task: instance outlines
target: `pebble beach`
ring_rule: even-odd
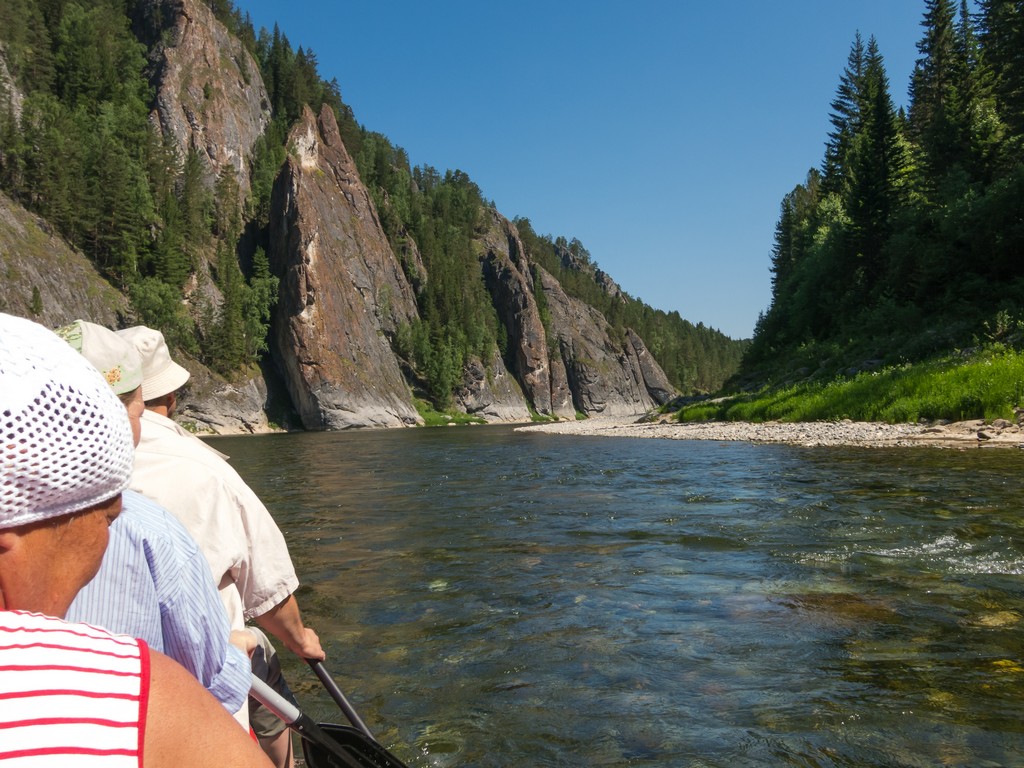
[[[989,422],[978,420],[941,424],[892,424],[852,421],[848,420],[792,423],[707,422],[678,423],[665,416],[640,420],[601,418],[535,424],[519,427],[518,431],[535,431],[558,434],[687,440],[736,441],[756,443],[781,443],[812,447],[822,446],[901,447],[935,447],[959,449],[971,449],[996,447],[1024,449],[1024,432],[1021,425],[1003,420]]]

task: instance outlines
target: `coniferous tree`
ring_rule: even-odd
[[[1000,117],[1007,123],[1013,135],[1017,137],[1024,135],[1024,52],[1024,3],[1019,0],[979,0],[981,11],[981,38],[985,58],[994,75],[994,85]],[[1020,161],[1021,141],[1015,141],[1011,150],[1015,153],[1015,159]]]
[[[833,127],[829,133],[822,170],[822,185],[825,192],[845,193],[849,184],[848,175],[848,158],[860,117],[861,108],[860,102],[865,63],[865,51],[861,36],[858,31],[851,47],[845,70],[842,74],[836,96],[831,104],[830,121]]]
[[[272,310],[277,300],[279,279],[270,272],[269,261],[265,251],[262,247],[258,247],[253,257],[252,272],[243,304],[243,328],[245,343],[244,353],[247,361],[254,362],[268,349],[267,334],[270,323]]]
[[[926,10],[922,24],[926,32],[917,47],[923,58],[918,59],[911,79],[909,125],[923,157],[923,179],[930,198],[956,173],[968,177],[972,168],[972,115],[975,110],[973,95],[969,90],[972,68],[968,60],[973,37],[969,19],[963,19],[958,30],[953,0],[926,0]]]
[[[771,257],[772,289],[772,302],[766,314],[761,317],[755,339],[761,344],[750,351],[751,355],[768,354],[768,349],[774,348],[784,342],[804,338],[809,330],[818,328],[826,312],[826,306],[834,300],[833,292],[820,283],[815,291],[802,290],[801,286],[811,278],[813,262],[823,260],[822,249],[815,249],[815,237],[820,219],[819,204],[823,193],[822,175],[812,168],[803,184],[797,185],[782,201],[779,220],[776,227]],[[804,300],[801,305],[796,302],[797,296]],[[831,197],[838,202],[838,196],[833,193]]]
[[[198,263],[200,253],[210,239],[213,203],[211,191],[206,186],[204,165],[196,148],[190,148],[186,156],[179,183],[179,197],[182,222],[184,248],[190,259],[190,266],[194,269]]]
[[[995,81],[993,73],[982,50],[978,28],[968,9],[968,0],[961,0],[957,28],[957,44],[958,58],[961,68],[959,75],[959,88],[964,109],[962,134],[968,182],[990,184],[997,169],[999,149],[1005,138],[1006,126],[998,115],[994,87]]]
[[[49,90],[53,83],[54,67],[50,35],[38,3],[33,0],[5,0],[0,6],[0,40],[4,47],[4,57],[11,74],[21,91]]]
[[[869,44],[859,56],[856,42],[833,106],[833,128],[826,148],[821,195],[809,216],[797,213],[808,190],[802,184],[782,202],[773,255],[773,303],[759,321],[745,367],[801,355],[801,347],[820,359],[844,348],[890,350],[905,345],[911,358],[942,349],[942,344],[967,344],[991,316],[994,295],[1006,312],[1018,314],[1024,298],[1024,282],[1019,267],[1024,245],[1024,164],[1020,93],[1024,78],[1024,4],[1017,0],[981,0],[977,25],[966,0],[925,0],[919,58],[913,75],[909,116],[893,115],[877,47]]]
[[[180,290],[184,285],[190,272],[189,260],[185,252],[182,219],[177,197],[172,193],[164,198],[159,212],[162,225],[153,248],[152,261],[152,271],[161,281]]]
[[[224,374],[229,374],[244,363],[245,335],[244,306],[246,298],[244,280],[233,252],[223,244],[218,246],[216,265],[217,284],[221,293],[221,305],[205,319],[204,360],[210,367]]]
[[[907,198],[910,161],[901,133],[899,120],[889,92],[888,79],[877,43],[872,36],[867,44],[864,70],[859,97],[860,113],[848,163],[851,185],[845,205],[851,221],[851,248],[856,264],[852,278],[867,290],[871,290],[883,274],[882,249],[892,230],[893,217]]]
[[[287,131],[283,120],[272,120],[264,133],[256,142],[253,148],[250,172],[250,183],[251,191],[247,203],[250,218],[260,228],[266,227],[269,222],[271,193],[275,179],[286,157],[286,149],[284,145],[284,138]]]

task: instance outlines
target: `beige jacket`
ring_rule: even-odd
[[[265,506],[220,454],[167,418],[147,410],[142,418],[142,436],[136,452],[130,488],[155,500],[178,518],[193,537],[206,557],[233,630],[244,628],[244,621],[261,615],[280,603],[298,587],[298,581],[283,535]]]

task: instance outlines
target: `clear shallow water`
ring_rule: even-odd
[[[326,644],[329,669],[378,738],[413,766],[1024,766],[1024,489],[1024,452],[836,449],[659,440],[591,438],[519,433],[502,427],[225,437],[215,442],[276,514],[299,570],[303,611]],[[308,670],[285,655],[287,673],[303,709],[317,719],[342,722],[339,711]]]

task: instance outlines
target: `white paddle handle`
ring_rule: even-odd
[[[302,716],[298,708],[275,691],[265,682],[252,674],[250,695],[265,706],[288,725],[292,725]]]

